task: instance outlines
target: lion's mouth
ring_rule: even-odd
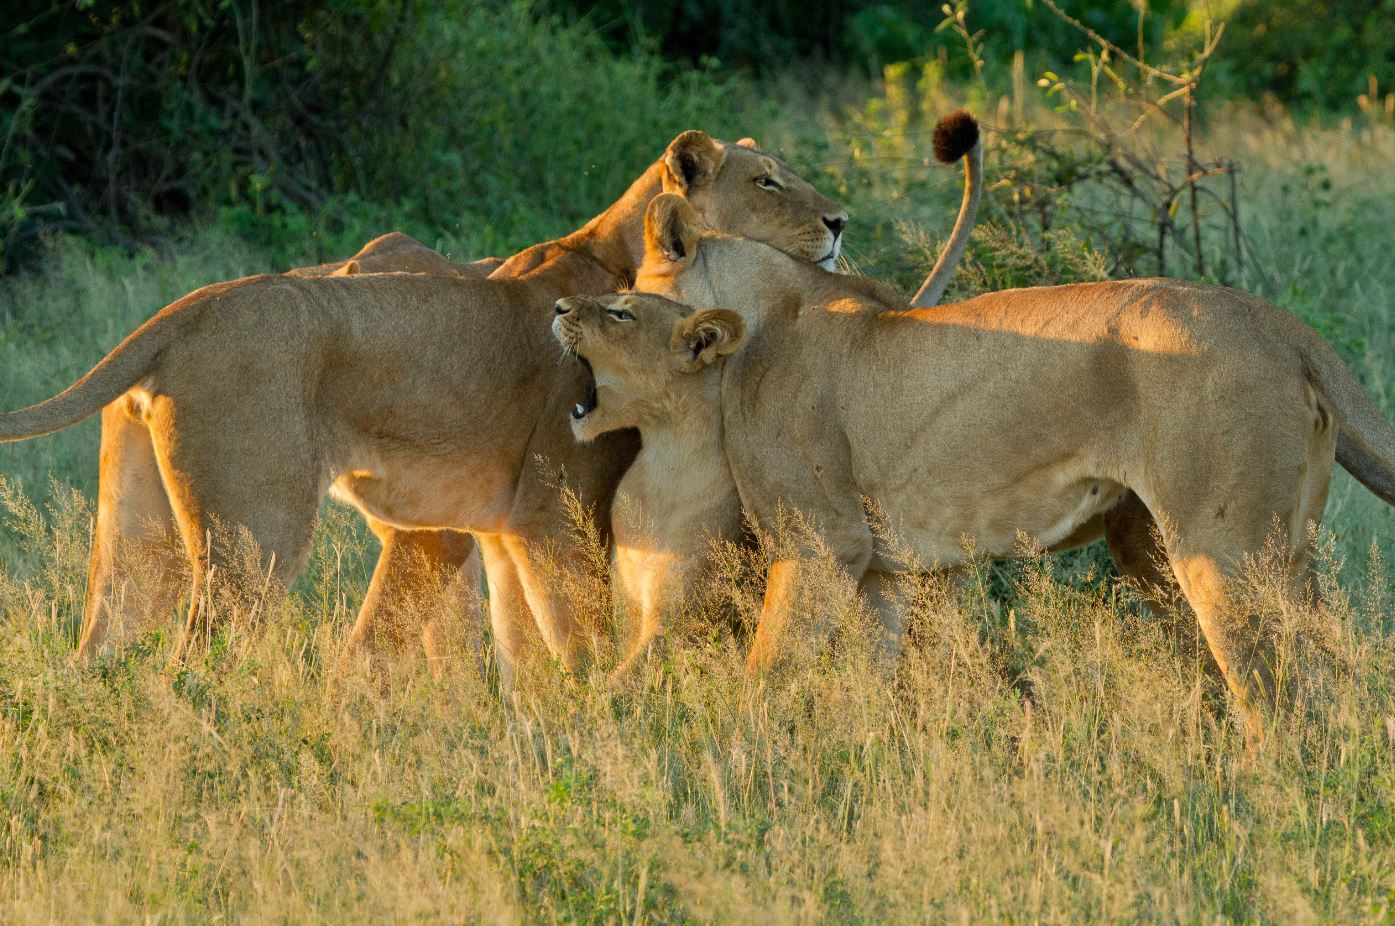
[[[576,422],[583,421],[598,405],[598,396],[596,383],[593,371],[589,362],[578,354],[577,358],[586,372],[587,380],[587,388],[585,400],[576,404],[571,413],[571,419]]]
[[[836,267],[836,261],[839,255],[840,249],[840,239],[836,237],[834,242],[827,254],[815,261],[816,265],[827,271],[834,271]]]

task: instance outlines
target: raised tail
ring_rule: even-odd
[[[17,441],[57,431],[86,419],[120,396],[149,373],[161,351],[178,336],[187,313],[177,312],[196,297],[208,293],[206,288],[167,307],[127,337],[82,378],[57,395],[26,408],[0,415],[0,441]]]
[[[926,308],[936,305],[942,297],[957,266],[965,251],[979,206],[983,185],[983,152],[978,123],[970,113],[961,109],[947,115],[937,123],[933,143],[935,155],[943,163],[950,164],[962,158],[965,162],[965,191],[960,211],[948,243],[911,303],[914,308]]]
[[[1338,424],[1336,459],[1351,475],[1388,504],[1395,505],[1395,431],[1367,396],[1355,377],[1333,349],[1315,333],[1304,326],[1306,336],[1300,349],[1310,377],[1335,412]]]

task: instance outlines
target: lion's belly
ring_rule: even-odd
[[[1124,489],[1118,482],[1063,474],[1036,474],[1018,483],[975,492],[932,485],[912,486],[897,492],[871,495],[922,561],[948,566],[963,561],[969,549],[993,556],[1008,556],[1018,551],[1024,537],[1047,548],[1063,540],[1082,525],[1113,505]]]
[[[405,529],[450,528],[466,530],[497,530],[511,510],[518,480],[517,467],[483,459],[396,458],[390,455],[372,454],[372,460],[361,460],[338,476],[332,484],[331,494],[339,500],[355,506],[377,520]]]

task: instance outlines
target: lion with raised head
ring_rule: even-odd
[[[262,276],[206,287],[166,307],[119,345],[86,376],[58,396],[0,418],[0,440],[18,440],[60,429],[104,410],[98,508],[81,655],[108,646],[113,613],[121,608],[137,623],[170,610],[184,592],[192,596],[186,642],[201,613],[197,577],[227,553],[211,542],[215,524],[244,528],[260,548],[269,576],[288,586],[305,563],[319,502],[328,489],[392,531],[467,530],[478,538],[490,584],[495,643],[505,672],[524,651],[533,617],[545,642],[565,664],[576,665],[581,644],[567,608],[539,579],[532,558],[536,550],[566,547],[570,534],[555,491],[533,462],[540,456],[565,473],[566,485],[602,512],[638,444],[634,434],[617,434],[578,450],[566,423],[567,410],[589,401],[589,377],[573,364],[562,365],[548,326],[557,297],[610,290],[634,277],[644,253],[644,209],[664,190],[687,201],[708,225],[767,242],[797,260],[829,265],[838,255],[847,213],[780,162],[750,145],[728,144],[692,130],[681,134],[620,200],[577,232],[513,256],[488,279],[407,273]],[[143,551],[159,565],[153,578],[129,565],[129,550]],[[437,559],[464,558],[461,549],[441,545]]]
[[[584,441],[619,427],[641,428],[644,483],[621,481],[670,549],[642,552],[687,556],[687,538],[733,530],[738,504],[768,530],[783,506],[809,515],[840,562],[874,592],[885,592],[887,576],[900,568],[868,522],[868,498],[922,563],[951,566],[963,558],[967,539],[990,556],[1012,556],[1023,533],[1048,547],[1067,541],[1131,495],[1160,527],[1161,549],[1254,736],[1262,730],[1263,708],[1275,696],[1270,647],[1258,621],[1231,594],[1247,557],[1264,552],[1277,523],[1290,579],[1300,591],[1307,578],[1309,528],[1321,520],[1334,458],[1383,500],[1395,505],[1395,435],[1330,346],[1297,318],[1253,295],[1205,284],[1154,279],[1010,290],[928,310],[914,309],[886,286],[800,264],[758,242],[707,232],[680,198],[658,197],[648,208],[647,257],[633,293],[561,301],[553,328],[564,348],[589,362],[597,382],[597,403],[572,429]],[[799,561],[771,563],[767,595],[748,663],[754,673],[771,663],[788,620]],[[673,496],[698,485],[705,503],[688,507]]]
[[[445,530],[402,530],[368,517],[369,524],[383,546],[349,644],[350,652],[372,650],[374,641],[399,642],[420,626],[423,611],[414,600],[416,589],[438,586],[438,577],[459,571],[470,577],[473,545],[468,534]],[[426,272],[454,276],[492,276],[496,279],[516,277],[533,271],[540,262],[553,260],[584,235],[536,246],[504,262],[494,257],[467,264],[454,263],[409,236],[395,232],[374,239],[349,260],[291,272],[303,276],[392,271]],[[943,163],[965,162],[964,198],[951,237],[915,300],[915,305],[932,305],[941,297],[965,249],[979,205],[983,183],[983,154],[976,120],[963,109],[940,119],[933,136],[933,153]],[[684,133],[671,144],[660,176],[662,189],[685,193],[700,209],[716,212],[709,224],[719,227],[739,225],[753,217],[721,213],[741,205],[741,199],[703,181],[700,170],[702,133]],[[768,194],[763,205],[797,211],[820,209],[818,197],[773,159],[763,156],[752,138],[736,142],[731,176],[746,177]],[[498,608],[518,612],[527,606],[511,560],[527,558],[516,543],[512,555],[496,549],[492,579],[502,587],[490,593]],[[833,246],[823,260],[830,266],[840,244],[837,214],[828,214],[823,224],[833,233]],[[825,234],[814,225],[806,231],[817,248]],[[419,628],[430,652],[431,627]],[[789,214],[790,221],[801,222],[797,215]],[[648,195],[653,183],[640,196]]]

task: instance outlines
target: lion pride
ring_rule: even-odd
[[[496,651],[506,677],[537,629],[561,662],[574,667],[582,650],[567,605],[542,584],[532,563],[535,550],[567,544],[569,535],[555,490],[533,464],[539,456],[566,471],[567,484],[601,511],[637,445],[634,434],[617,434],[600,446],[578,451],[566,427],[566,410],[587,399],[587,378],[572,365],[562,366],[548,327],[555,299],[571,293],[608,291],[633,278],[643,254],[643,215],[649,199],[665,190],[685,198],[709,225],[765,241],[798,260],[831,264],[839,252],[846,211],[752,143],[732,145],[692,130],[681,134],[614,205],[573,234],[514,255],[487,280],[464,275],[389,273],[260,276],[203,288],[161,310],[69,389],[30,408],[0,416],[0,440],[18,440],[61,429],[103,409],[98,515],[80,655],[109,648],[113,611],[122,610],[137,624],[171,609],[183,593],[192,599],[181,650],[204,612],[198,578],[228,554],[215,542],[217,525],[243,527],[260,548],[268,576],[288,586],[305,563],[319,501],[331,489],[389,531],[469,530],[477,536],[489,580]],[[440,545],[438,559],[463,559],[463,545]]]

